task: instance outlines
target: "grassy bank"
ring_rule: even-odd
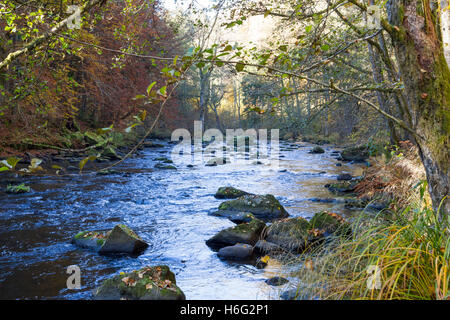
[[[376,214],[363,210],[352,224],[353,233],[351,237],[334,236],[325,244],[286,263],[302,266],[294,275],[300,282],[299,292],[304,297],[326,299],[450,299],[450,259],[450,221],[439,221],[436,214],[431,208],[423,171],[416,150],[408,144],[393,153],[390,159],[370,160],[376,164],[367,169],[357,189],[360,197],[382,198],[390,200],[390,206]]]

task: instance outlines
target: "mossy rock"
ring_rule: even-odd
[[[152,160],[156,161],[166,161],[170,160],[166,157],[159,157]]]
[[[177,168],[175,166],[171,165],[166,165],[162,163],[159,163],[154,166],[154,167],[158,169],[171,170],[176,170]]]
[[[368,159],[370,155],[368,147],[365,145],[360,145],[362,146],[351,147],[345,148],[341,153],[341,155],[342,159],[346,161],[363,162]]]
[[[146,267],[127,273],[122,273],[104,281],[93,293],[94,299],[99,300],[185,300],[185,296],[181,289],[176,285],[176,281],[174,273],[170,271],[169,267],[163,266]]]
[[[248,195],[244,195],[236,199],[223,202],[219,206],[219,211],[232,212],[236,213],[239,212],[248,212],[252,213],[255,217],[264,221],[272,221],[278,219],[287,217],[288,215],[287,211],[284,208],[274,196],[269,194],[265,195],[254,195],[250,194]]]
[[[325,236],[330,234],[345,235],[347,236],[352,234],[352,230],[349,222],[347,221],[341,216],[335,213],[331,213],[326,211],[316,213],[310,221],[311,228],[321,230],[323,230]]]
[[[255,217],[252,213],[246,212],[241,212],[233,214],[227,218],[234,223],[239,224],[252,222],[251,221],[256,218]]]
[[[8,185],[6,188],[6,193],[15,194],[19,194],[31,192],[31,188],[30,187],[25,185],[26,184],[20,184],[18,185]]]
[[[311,232],[311,225],[305,218],[290,218],[277,221],[268,227],[265,240],[278,246],[285,250],[293,252],[302,252],[323,239],[323,235],[319,233],[317,234]]]
[[[238,243],[248,244],[253,246],[259,239],[262,232],[266,226],[265,223],[258,219],[254,219],[250,222],[237,225],[237,226],[228,228],[221,231],[217,234],[205,242],[207,245],[215,250],[228,246],[232,246]]]
[[[218,199],[234,199],[245,195],[251,194],[242,190],[237,189],[233,187],[220,187],[217,191],[214,197]]]
[[[323,154],[325,152],[324,149],[318,146],[316,146],[308,153],[315,154]]]
[[[116,253],[121,253],[136,254],[141,252],[148,247],[148,244],[141,239],[136,233],[126,226],[122,224],[118,224],[111,230],[107,232],[85,231],[79,233],[72,238],[72,243],[80,247],[90,249],[96,251],[101,254]]]
[[[339,194],[352,193],[355,189],[356,186],[359,182],[359,180],[350,180],[348,181],[344,181],[330,184],[326,184],[325,187],[331,192],[335,194]]]

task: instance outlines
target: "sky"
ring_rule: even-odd
[[[269,17],[265,18],[262,16],[252,17],[246,21],[240,26],[225,30],[224,40],[232,42],[246,43],[247,44],[251,42],[257,44],[262,43],[272,32],[273,20]],[[216,2],[212,0],[161,0],[162,4],[170,11],[179,8],[186,9],[191,2],[194,1],[198,7],[207,8],[213,5]]]

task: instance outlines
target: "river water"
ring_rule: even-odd
[[[306,144],[299,144],[294,147],[281,142],[279,169],[266,164],[222,165],[213,167],[199,166],[192,168],[180,166],[177,171],[153,169],[157,157],[168,156],[173,145],[164,143],[164,147],[145,149],[116,168],[122,173],[105,176],[92,174],[63,176],[34,177],[25,180],[34,192],[20,195],[10,195],[0,191],[0,299],[90,299],[92,290],[107,278],[119,272],[135,270],[147,265],[167,264],[176,275],[177,283],[188,299],[278,299],[278,292],[263,281],[278,273],[276,265],[257,270],[255,266],[223,261],[205,245],[205,241],[219,231],[235,224],[226,219],[207,215],[222,203],[213,196],[218,187],[230,185],[254,193],[275,195],[291,216],[311,217],[314,213],[324,209],[348,215],[342,204],[315,202],[308,199],[333,197],[323,185],[335,181],[338,174],[345,172],[352,173],[359,169],[349,163],[337,168],[337,161],[329,154],[336,148],[324,146],[325,154],[307,154],[313,146]],[[73,246],[70,241],[74,234],[82,230],[110,230],[116,223],[124,223],[138,233],[151,246],[140,256],[104,256]],[[81,290],[70,290],[66,288],[66,270],[69,265],[78,265],[81,270]]]

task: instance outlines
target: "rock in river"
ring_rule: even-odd
[[[345,181],[352,180],[353,178],[353,176],[349,174],[340,174],[337,176],[337,180],[340,181]]]
[[[277,276],[266,280],[265,283],[272,286],[280,286],[285,284],[289,282],[288,280],[282,277]]]
[[[149,266],[127,273],[122,273],[104,281],[93,293],[94,299],[99,300],[185,300],[185,295],[176,284],[175,276],[167,266],[160,266],[150,267]]]
[[[320,233],[312,232],[310,223],[306,219],[298,217],[299,218],[282,219],[284,220],[277,221],[268,227],[265,240],[281,247],[282,249],[293,252],[302,252],[319,241],[323,239],[323,235]]]
[[[308,152],[311,154],[323,154],[325,152],[324,149],[318,146],[314,147],[311,151]]]
[[[268,194],[266,195],[245,195],[233,200],[226,201],[220,204],[218,212],[213,215],[224,216],[228,213],[244,212],[248,212],[252,213],[255,217],[264,221],[271,221],[277,219],[288,217],[288,213],[275,197],[272,195]]]
[[[254,219],[250,222],[237,225],[237,226],[228,228],[221,231],[210,239],[205,242],[210,247],[215,250],[228,246],[232,246],[238,243],[249,244],[253,246],[259,239],[262,232],[265,227],[265,223],[258,219]]]
[[[101,254],[110,253],[124,253],[135,254],[140,252],[147,248],[148,244],[141,239],[138,235],[129,228],[122,224],[118,224],[110,231],[106,232],[84,231],[79,233],[72,238],[72,243],[80,247],[92,249]]]
[[[279,245],[269,242],[265,240],[258,240],[254,247],[254,251],[256,254],[263,255],[274,252],[279,251],[283,251],[281,247]]]
[[[239,243],[232,246],[229,246],[221,248],[218,252],[218,257],[223,259],[230,260],[248,260],[252,258],[253,254],[253,249],[252,245]]]
[[[310,221],[311,228],[322,230],[324,231],[324,235],[335,234],[343,235],[347,235],[347,236],[352,234],[352,230],[349,222],[348,222],[341,216],[335,213],[328,212],[326,211],[316,213]]]
[[[237,189],[233,187],[220,187],[216,193],[215,196],[215,198],[220,199],[233,199],[237,198],[241,196],[251,194],[242,190]]]

